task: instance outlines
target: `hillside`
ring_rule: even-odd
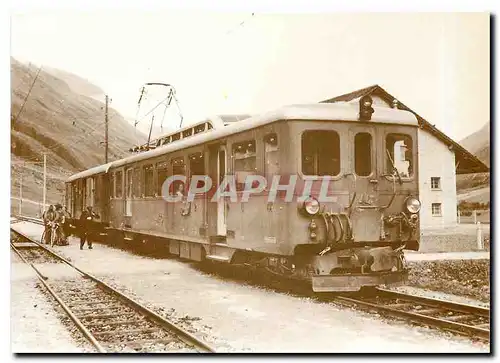
[[[100,88],[81,78],[68,72],[49,68],[41,70],[21,112],[19,112],[39,69],[33,66],[28,66],[11,58],[11,207],[18,212],[18,197],[20,193],[20,180],[22,175],[22,192],[24,201],[22,209],[23,214],[39,215],[43,209],[41,205],[43,180],[43,153],[47,154],[47,203],[61,202],[64,190],[64,182],[70,174],[100,164],[104,162],[104,103],[94,98],[104,93]],[[115,160],[130,155],[127,151],[131,146],[146,141],[145,135],[131,125],[114,109],[109,108],[109,160]]]
[[[98,100],[104,100],[105,92],[99,87],[93,84],[89,81],[79,76],[69,72],[63,70],[50,67],[44,66],[43,70],[64,81],[74,93],[86,96],[91,97]]]
[[[457,191],[459,194],[458,199],[461,200],[479,202],[485,203],[490,200],[490,173],[481,173],[477,174],[457,175]],[[482,128],[463,139],[460,143],[461,145],[477,157],[488,166],[490,166],[490,122],[487,122]]]
[[[85,169],[104,162],[104,148],[101,144],[104,140],[104,104],[84,94],[74,92],[78,90],[85,92],[103,92],[96,86],[86,85],[76,76],[70,77],[67,72],[61,71],[65,78],[71,80],[70,84],[52,74],[56,71],[47,72],[42,69],[18,120],[15,120],[38,70],[27,66],[11,58],[11,149],[13,154],[25,159],[40,158],[45,151],[54,165],[72,171]],[[117,112],[110,107],[109,112],[109,155],[111,160],[126,156],[128,148],[132,145],[145,140],[145,136],[131,125]]]
[[[460,143],[461,145],[475,155],[488,166],[490,166],[490,122],[487,122],[481,129],[475,132],[463,139]]]

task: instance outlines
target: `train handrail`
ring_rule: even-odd
[[[357,193],[357,188],[356,190],[357,182],[357,178],[355,173],[346,173],[345,175],[344,173],[344,178],[348,177],[348,176],[352,175],[354,182],[354,194],[352,199],[348,207],[349,213],[350,216],[352,209]]]
[[[388,204],[379,208],[379,210],[384,210],[390,207],[392,204],[395,198],[396,194],[396,178],[393,178],[393,194]],[[384,177],[388,175],[389,174],[384,174],[380,176],[383,177]]]

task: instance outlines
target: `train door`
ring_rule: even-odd
[[[213,199],[227,172],[227,157],[226,146],[221,144],[209,146],[208,173],[212,181],[211,192],[207,194],[207,202],[206,206],[207,214],[207,224],[208,228],[207,235],[212,237],[216,236],[225,237],[227,233],[227,212],[224,198]],[[212,240],[220,242],[221,238],[212,238]]]
[[[72,194],[73,188],[71,183],[66,183],[65,186],[65,205],[68,211],[72,211],[73,209],[73,204],[72,199],[73,201],[73,196]]]
[[[376,162],[377,160],[377,147],[375,129],[364,125],[359,127],[354,126],[350,128],[349,136],[351,161],[351,169],[347,173],[352,183],[349,188],[350,192],[351,215],[356,240],[370,241],[379,240],[379,234],[380,214],[379,207],[385,200],[385,198],[380,198],[378,187],[379,181]]]
[[[101,199],[101,203],[102,207],[101,214],[101,221],[104,222],[108,222],[109,220],[110,197],[111,193],[111,187],[110,183],[111,179],[108,173],[106,173],[102,175],[101,180],[101,186],[102,184],[101,191],[102,192]]]
[[[125,215],[128,216],[132,216],[132,207],[133,185],[133,169],[131,168],[126,170],[126,180],[125,178],[126,183],[125,208]]]
[[[225,198],[217,198],[217,236],[226,236],[227,230],[226,217],[226,213]],[[223,180],[226,174],[227,164],[227,154],[225,145],[220,145],[218,151],[217,174],[217,179],[218,181],[217,186],[219,187]]]

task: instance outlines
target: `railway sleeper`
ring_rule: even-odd
[[[137,313],[133,312],[126,312],[128,313],[119,312],[119,313],[99,314],[75,315],[78,319],[82,320],[83,319],[104,319],[120,317],[120,318],[127,317],[131,317],[135,315],[137,315]]]
[[[108,304],[112,302],[114,300],[108,299],[110,300],[78,300],[72,301],[67,303],[67,305],[71,307],[75,307],[81,305],[93,305]]]
[[[121,304],[114,304],[109,306],[103,307],[87,307],[89,308],[81,307],[83,308],[76,307],[72,308],[75,312],[92,311],[106,310],[110,310],[128,308]]]
[[[444,313],[444,310],[439,308],[430,308],[426,309],[416,309],[415,312],[425,315],[440,314]]]
[[[177,339],[142,339],[124,343],[122,342],[116,342],[104,343],[105,346],[112,349],[116,347],[127,348],[131,349],[137,352],[140,352],[152,346],[156,346],[155,349],[159,345],[166,347],[170,344],[177,342]]]
[[[148,334],[152,333],[157,332],[159,333],[164,331],[160,328],[156,327],[152,328],[148,328],[132,329],[116,330],[100,332],[92,333],[96,337],[100,337],[112,335],[119,336],[127,336],[133,334]]]
[[[397,303],[395,304],[389,304],[385,306],[387,306],[396,309],[414,308],[415,306],[415,304],[413,303]]]
[[[455,316],[449,316],[444,318],[447,320],[457,322],[461,322],[474,319],[477,318],[473,315],[453,315]]]
[[[109,322],[105,322],[107,321],[102,322],[90,323],[86,323],[85,326],[89,328],[99,327],[110,326],[129,325],[134,324],[139,324],[147,321],[143,319],[136,319],[134,320],[117,321]]]

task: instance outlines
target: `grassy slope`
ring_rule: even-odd
[[[459,194],[458,199],[476,202],[480,202],[484,203],[490,200],[490,173],[481,173],[477,174],[457,175],[457,191]],[[465,138],[459,143],[463,146],[477,157],[488,166],[490,166],[490,122],[488,122],[479,130]]]
[[[42,69],[34,85],[30,95],[19,118],[14,122],[39,68],[27,66],[11,58],[11,194],[18,197],[20,172],[23,172],[23,197],[35,200],[42,200],[42,189],[43,169],[40,164],[32,164],[42,160],[43,153],[47,152],[48,186],[47,202],[57,202],[61,200],[65,180],[67,176],[77,171],[104,163],[104,149],[101,143],[104,139],[104,104],[89,96],[95,92],[102,92],[99,88],[70,73],[51,69],[47,73]],[[128,155],[127,150],[130,146],[145,141],[145,136],[124,120],[120,114],[109,108],[109,140],[110,144],[109,157],[111,161]],[[54,73],[66,78],[68,82],[55,76]],[[13,206],[17,208],[17,201],[11,200]],[[23,167],[21,161],[28,161]]]

